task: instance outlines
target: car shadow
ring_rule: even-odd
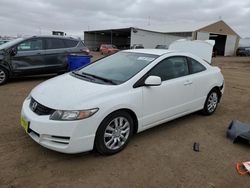
[[[8,82],[7,84],[14,83],[32,82],[37,81],[44,81],[54,77],[59,76],[56,74],[47,74],[49,75],[44,75],[28,76],[15,78],[11,78]]]
[[[180,126],[182,126],[181,122],[186,122],[184,121],[194,119],[200,116],[202,116],[202,114],[198,111],[196,112],[194,112],[190,114],[188,114],[184,116],[180,117],[176,119],[171,120],[153,127],[145,130],[139,133],[135,135],[142,136],[149,134],[153,134],[163,130],[172,128]]]

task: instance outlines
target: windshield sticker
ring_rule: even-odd
[[[150,62],[154,60],[155,60],[155,58],[149,57],[138,57],[137,60],[145,61]]]

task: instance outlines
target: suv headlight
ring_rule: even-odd
[[[56,110],[50,117],[51,120],[71,121],[84,119],[90,117],[94,114],[100,109],[96,108],[95,109],[83,110]]]

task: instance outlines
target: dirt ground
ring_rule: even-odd
[[[226,136],[226,131],[230,122],[234,119],[250,124],[250,58],[240,57],[216,57],[213,63],[221,68],[226,82],[226,90],[221,102],[215,114],[208,117],[195,113],[148,130],[142,133],[135,135],[125,150],[115,155],[106,157],[93,152],[71,155],[58,153],[44,148],[33,141],[24,131],[19,122],[20,112],[22,103],[33,87],[51,77],[43,77],[16,79],[5,85],[0,87],[0,116],[0,187],[171,187],[185,188],[242,187],[250,187],[250,175],[239,176],[234,168],[237,161],[250,161],[250,146],[242,144],[233,144]],[[200,142],[200,152],[194,152],[192,148],[194,142]]]

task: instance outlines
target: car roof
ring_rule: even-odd
[[[169,50],[163,49],[131,49],[129,50],[123,50],[126,52],[142,53],[148,54],[159,55],[159,56],[164,55],[164,54],[174,52]]]
[[[38,38],[51,38],[64,39],[79,40],[81,39],[75,39],[77,38],[63,36],[51,35],[40,35],[42,36],[39,35],[37,36],[25,37],[25,39]]]

